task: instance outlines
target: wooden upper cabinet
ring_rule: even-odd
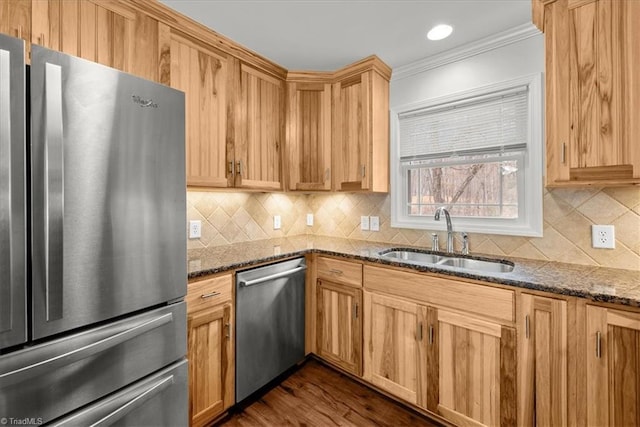
[[[289,73],[287,80],[287,138],[286,155],[288,180],[287,189],[292,191],[299,190],[331,190],[331,84],[329,78],[308,81],[304,80],[302,75]]]
[[[277,78],[244,64],[240,64],[240,71],[239,114],[236,122],[234,148],[235,166],[235,187],[270,190],[282,190],[281,169],[282,148],[284,139],[285,101],[284,96],[285,82]]]
[[[586,370],[587,398],[586,405],[587,417],[586,424],[596,426],[635,426],[640,425],[640,357],[640,314],[588,305],[586,309]]]
[[[33,0],[32,7],[33,22],[32,31],[32,42],[43,46],[102,64],[154,81],[159,81],[159,64],[158,21],[153,19],[121,2],[110,0]]]
[[[389,192],[389,80],[391,72],[390,68],[376,57],[372,56],[337,72],[333,86],[333,118],[332,122],[333,160],[333,190],[344,191],[354,191]]]
[[[230,65],[234,60],[223,53],[206,46],[175,30],[170,30],[170,86],[185,92],[186,140],[186,156],[187,186],[224,187],[233,186],[232,175],[228,174],[227,153],[227,128],[230,124],[227,117],[227,92],[229,85],[228,79],[232,78],[230,71]]]
[[[520,298],[521,302],[518,323],[521,333],[519,339],[519,395],[518,426],[560,426],[568,424],[568,382],[567,301],[532,295],[523,293]]]
[[[637,28],[640,21],[640,2],[632,0],[558,0],[542,5],[534,3],[534,18],[538,21],[543,20],[542,26],[545,32],[546,78],[546,131],[547,173],[546,182],[548,186],[596,185],[617,185],[640,184],[640,122],[636,118],[640,105],[640,45],[637,41]]]
[[[31,0],[4,0],[0,2],[0,32],[15,37],[20,38],[26,41],[26,50],[29,51],[29,42],[31,41],[32,15],[32,7]]]

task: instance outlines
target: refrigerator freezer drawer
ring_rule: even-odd
[[[45,343],[0,357],[0,414],[6,418],[35,418],[48,422],[84,405],[97,400],[184,357],[186,353],[186,304],[181,302],[127,318],[96,328]]]
[[[187,361],[183,360],[175,364],[89,406],[52,423],[56,427],[66,427],[104,425],[114,425],[144,427],[171,426],[188,426],[188,376]]]

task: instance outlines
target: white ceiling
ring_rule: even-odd
[[[376,54],[393,68],[411,63],[526,23],[531,22],[531,0],[286,0],[161,0],[161,2],[290,70],[335,70],[372,54]],[[433,42],[426,39],[427,30],[440,22],[454,26],[454,33],[445,40]]]

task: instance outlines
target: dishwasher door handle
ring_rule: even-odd
[[[266,276],[251,280],[243,281],[240,282],[240,286],[246,287],[260,284],[280,278],[288,276],[296,273],[302,271],[306,271],[306,266],[301,266],[293,269],[278,273]]]

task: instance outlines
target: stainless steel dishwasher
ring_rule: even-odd
[[[305,275],[306,265],[304,257],[243,271],[238,273],[236,279],[236,402],[240,402],[303,359],[305,355]]]

